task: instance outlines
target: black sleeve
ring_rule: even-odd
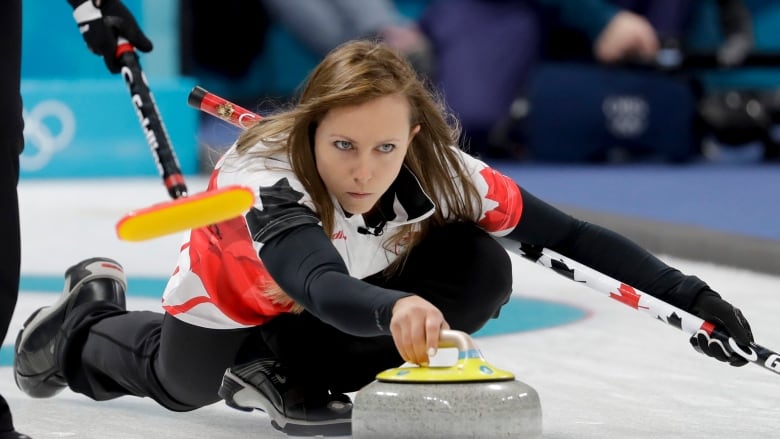
[[[344,332],[359,336],[371,336],[389,334],[389,324],[393,306],[398,299],[412,294],[404,292],[381,288],[350,276],[342,259],[321,228],[312,224],[305,224],[290,229],[267,240],[261,249],[259,255],[270,275],[288,295],[316,317]]]
[[[548,248],[634,287],[675,306],[688,310],[696,296],[703,289],[708,288],[704,282],[695,276],[686,276],[678,270],[670,267],[641,247],[623,236],[600,226],[577,219],[544,202],[521,188],[523,203],[522,215],[519,224],[507,237],[524,243]]]

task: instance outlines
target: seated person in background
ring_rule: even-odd
[[[658,52],[661,40],[676,36],[685,25],[692,4],[691,0],[464,0],[434,0],[421,19],[421,26],[430,39],[436,54],[436,81],[447,102],[461,122],[471,152],[478,155],[491,155],[489,138],[492,129],[509,114],[511,103],[525,91],[534,68],[541,58],[548,31],[559,24],[578,31],[585,35],[593,57],[600,62],[613,63],[628,58],[652,59]],[[581,46],[583,41],[566,41],[564,45]]]

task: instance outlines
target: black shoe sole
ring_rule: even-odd
[[[304,437],[314,437],[351,436],[352,432],[351,427],[351,422],[343,423],[320,425],[304,425],[288,423],[283,427],[279,426],[275,420],[271,420],[271,425],[277,430],[284,433],[289,436]]]
[[[278,411],[271,403],[249,384],[228,370],[224,376],[218,394],[228,406],[243,411],[250,412],[256,409],[267,413],[271,421],[271,425],[277,430],[288,435],[307,437],[321,436],[325,437],[334,436],[351,436],[351,419],[338,420],[323,422],[307,422],[296,419],[287,418],[284,414]],[[249,405],[237,402],[235,396],[244,391],[246,398],[258,403]],[[254,407],[258,404],[262,407]]]
[[[30,322],[34,320],[46,307],[37,309],[24,323],[22,331],[20,330],[15,341],[14,372],[14,379],[17,387],[31,397],[36,398],[48,398],[54,396],[68,386],[63,379],[56,377],[58,370],[54,367],[39,373],[27,375],[19,372],[18,361],[20,355],[19,348],[22,342],[22,337],[25,329],[28,328]],[[33,330],[38,329],[36,326]]]

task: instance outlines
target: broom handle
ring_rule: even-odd
[[[578,262],[545,248],[522,244],[518,251],[523,257],[546,267],[572,280],[583,284],[654,319],[667,323],[691,336],[701,330],[728,346],[739,355],[749,361],[780,375],[780,354],[753,342],[744,350],[726,333],[715,328],[713,324],[639,290]]]
[[[132,45],[125,39],[119,37],[116,55],[122,66],[121,73],[129,89],[132,101],[151,151],[155,159],[160,174],[171,198],[176,199],[187,195],[187,186],[169,137],[156,103],[150,90],[136,53]]]
[[[199,85],[193,88],[188,97],[188,104],[194,108],[221,119],[235,126],[246,130],[263,117],[255,113],[207,91]]]

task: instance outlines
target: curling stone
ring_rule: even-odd
[[[410,438],[481,438],[510,438],[523,439],[540,438],[542,434],[542,415],[538,394],[532,387],[517,380],[512,373],[498,369],[487,363],[469,335],[461,331],[444,330],[439,345],[443,348],[458,348],[458,360],[453,366],[403,367],[388,370],[378,374],[375,380],[356,393],[352,412],[352,435],[353,439]]]

